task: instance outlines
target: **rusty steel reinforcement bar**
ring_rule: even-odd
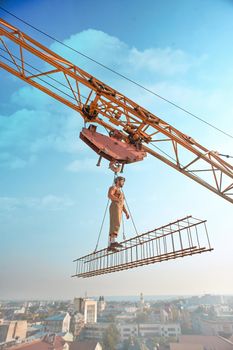
[[[81,277],[85,278],[129,269],[141,266],[169,260],[201,253],[214,250],[211,247],[205,220],[198,219],[188,215],[187,217],[174,221],[168,224],[121,242],[122,246],[117,252],[109,251],[107,248],[97,251],[74,260],[76,264],[76,273],[71,277]]]

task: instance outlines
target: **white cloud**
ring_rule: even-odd
[[[74,154],[78,153],[83,147],[80,141],[78,143],[79,119],[71,112],[69,116],[61,109],[60,113],[54,113],[51,111],[44,109],[34,110],[23,108],[8,116],[0,116],[0,167],[8,167],[12,169],[21,168],[34,163],[37,159],[40,153],[51,151]],[[24,94],[25,94],[32,89],[30,87],[24,90]]]
[[[11,102],[20,106],[24,108],[26,107],[31,109],[42,110],[46,110],[50,108],[51,110],[51,104],[53,105],[51,98],[51,97],[38,90],[35,89],[30,86],[26,85],[13,93],[11,97]]]
[[[195,58],[181,50],[173,50],[169,47],[164,49],[159,48],[155,48],[147,49],[143,51],[139,51],[138,49],[134,48],[129,51],[129,63],[133,65],[134,69],[138,70],[149,71],[153,73],[158,73],[164,76],[169,76],[177,74],[182,74],[186,73],[189,69],[201,60]]]
[[[17,169],[25,167],[25,166],[27,163],[27,162],[20,158],[16,156],[11,153],[7,152],[1,152],[0,155],[0,161],[1,167],[4,167],[12,169]],[[30,159],[28,159],[28,164],[30,161]]]
[[[74,205],[73,201],[67,197],[61,197],[50,194],[42,197],[24,197],[20,198],[18,197],[0,197],[0,213],[4,213],[23,209],[38,210],[60,211],[65,209]]]
[[[134,47],[130,47],[118,39],[100,31],[90,29],[73,35],[63,42],[68,45],[92,57],[110,67],[145,85],[152,90],[180,105],[202,116],[210,122],[217,121],[217,125],[221,126],[223,119],[229,119],[233,109],[228,102],[232,93],[219,90],[212,91],[204,88],[200,89],[188,82],[187,73],[196,75],[200,66],[208,63],[208,59],[204,54],[200,57],[194,57],[184,51],[158,47],[141,50]],[[78,154],[87,147],[77,140],[83,122],[82,118],[72,110],[39,91],[29,86],[25,86],[14,93],[11,99],[12,103],[20,107],[16,112],[8,116],[0,116],[0,166],[13,169],[25,167],[37,161],[39,155],[48,151],[70,154]],[[164,102],[122,79],[76,53],[57,43],[52,43],[51,48],[70,60],[124,93],[182,131],[198,139],[198,133],[202,134],[204,125]],[[92,160],[79,160],[68,165],[67,170],[75,172],[93,169]],[[210,135],[210,130],[206,129],[205,136]],[[221,113],[221,122],[217,120]],[[213,145],[212,149],[219,149]]]
[[[120,67],[122,66],[122,63],[127,62],[126,57],[127,59],[130,48],[126,44],[115,37],[111,36],[104,32],[92,29],[89,29],[76,34],[72,35],[67,39],[63,42],[68,46],[70,46],[80,52],[87,56],[91,57],[95,60],[99,61],[106,65],[108,65],[113,68]],[[101,67],[97,65],[93,61],[89,60],[81,55],[55,42],[51,45],[51,49],[65,57],[78,66],[82,68],[84,65],[90,69],[93,67],[97,68]]]
[[[205,55],[198,57],[194,57],[180,49],[173,50],[169,47],[163,48],[151,48],[143,50],[134,47],[130,47],[119,39],[101,31],[90,29],[73,35],[64,41],[65,44],[88,56],[101,63],[114,69],[120,69],[119,73],[125,72],[129,77],[135,74],[148,77],[148,73],[157,73],[166,77],[171,75],[188,73],[186,72],[194,66],[199,65],[202,61],[206,59]],[[84,66],[92,71],[94,67],[97,72],[102,68],[94,62],[71,50],[62,46],[58,43],[52,43],[51,49],[61,54],[78,66]]]
[[[107,173],[108,168],[108,164],[106,167],[106,165],[98,167],[96,165],[98,160],[98,156],[95,157],[97,158],[87,158],[80,160],[76,160],[67,165],[66,170],[77,173],[80,172],[103,172]]]

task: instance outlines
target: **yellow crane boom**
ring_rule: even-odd
[[[218,152],[209,150],[190,137],[175,128],[171,125],[125,96],[46,47],[4,20],[0,18],[0,67],[31,85],[42,91],[78,112],[86,122],[96,123],[103,126],[110,132],[118,129],[123,136],[124,141],[139,146],[145,151],[217,194],[233,204],[233,166],[219,157]]]

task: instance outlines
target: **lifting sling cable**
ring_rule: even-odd
[[[129,212],[130,216],[131,219],[133,224],[136,235],[138,236],[138,232],[136,226],[131,212],[127,201],[125,195],[123,191],[122,191],[124,195],[126,206]]]
[[[123,240],[126,240],[125,230],[124,219],[122,215],[122,232]]]
[[[96,245],[94,252],[96,252],[98,247],[100,238],[102,231],[106,216],[108,207],[109,205],[110,199],[108,199],[104,214],[100,229]],[[113,185],[115,181],[116,176],[117,178],[117,173],[114,173]]]
[[[96,252],[98,247],[99,242],[102,231],[106,216],[107,210],[109,205],[110,199],[108,199],[104,214],[103,220],[102,221],[101,226],[98,237],[96,245],[94,252]]]

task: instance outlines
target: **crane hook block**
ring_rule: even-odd
[[[90,124],[89,128],[83,128],[80,134],[80,138],[99,155],[105,158],[110,161],[116,161],[122,164],[126,164],[135,162],[143,160],[147,153],[143,150],[139,150],[134,144],[127,143],[123,141],[119,138],[117,133],[115,138],[115,133],[113,133],[109,136],[96,132],[96,126]]]

